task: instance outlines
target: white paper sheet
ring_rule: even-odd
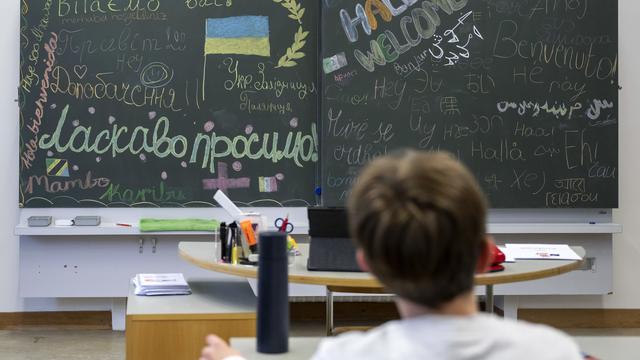
[[[516,260],[513,256],[513,253],[509,249],[504,246],[498,246],[498,247],[505,255],[505,262],[507,263],[511,263],[516,262]]]
[[[579,260],[582,258],[574,252],[568,245],[564,244],[506,244],[507,251],[517,260],[520,259],[531,259],[560,260]]]

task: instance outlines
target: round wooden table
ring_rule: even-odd
[[[576,269],[582,264],[581,260],[566,261],[562,260],[520,260],[515,263],[504,263],[505,271],[493,273],[478,274],[474,277],[476,285],[488,286],[509,283],[541,279],[563,274]],[[289,267],[289,281],[293,283],[316,285],[361,288],[383,288],[379,281],[368,273],[307,271],[308,244],[299,244],[302,255],[295,258],[295,263]],[[214,256],[215,250],[214,243],[206,242],[180,242],[179,247],[179,255],[185,260],[199,267],[221,273],[249,278],[257,278],[257,266],[233,265],[219,262],[219,259]],[[571,247],[583,259],[586,251],[580,247]]]
[[[349,288],[355,292],[378,293],[386,293],[381,283],[369,273],[333,272],[311,271],[307,270],[307,264],[309,244],[298,244],[302,255],[295,258],[295,263],[289,267],[289,281],[295,283],[327,286],[327,327],[332,328],[333,311],[332,289],[345,289],[336,292],[350,292]],[[505,270],[500,272],[480,274],[475,275],[475,284],[486,287],[486,307],[488,312],[492,312],[494,307],[493,285],[535,280],[556,276],[575,270],[582,264],[582,260],[518,260],[516,263],[504,263]],[[214,243],[208,242],[180,242],[179,247],[179,255],[187,261],[199,267],[221,273],[248,278],[257,278],[257,266],[233,265],[219,262],[219,258],[213,255],[219,252]],[[582,259],[585,255],[585,250],[581,247],[571,247]]]

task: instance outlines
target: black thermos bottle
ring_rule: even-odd
[[[288,352],[289,322],[288,275],[288,261],[286,233],[282,232],[264,232],[260,234],[259,245],[258,290],[257,331],[257,351],[260,353],[275,354]]]

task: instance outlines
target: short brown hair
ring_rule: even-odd
[[[371,270],[388,289],[401,297],[422,305],[435,308],[472,289],[477,262],[485,242],[486,199],[469,170],[449,154],[409,151],[398,155],[379,158],[364,169],[352,191],[348,203],[349,222],[351,235],[359,248],[363,249]]]

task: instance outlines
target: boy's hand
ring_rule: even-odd
[[[223,360],[230,357],[236,356],[241,357],[240,353],[233,349],[223,340],[217,336],[213,335],[209,335],[206,339],[207,344],[203,349],[201,355],[200,360]]]

